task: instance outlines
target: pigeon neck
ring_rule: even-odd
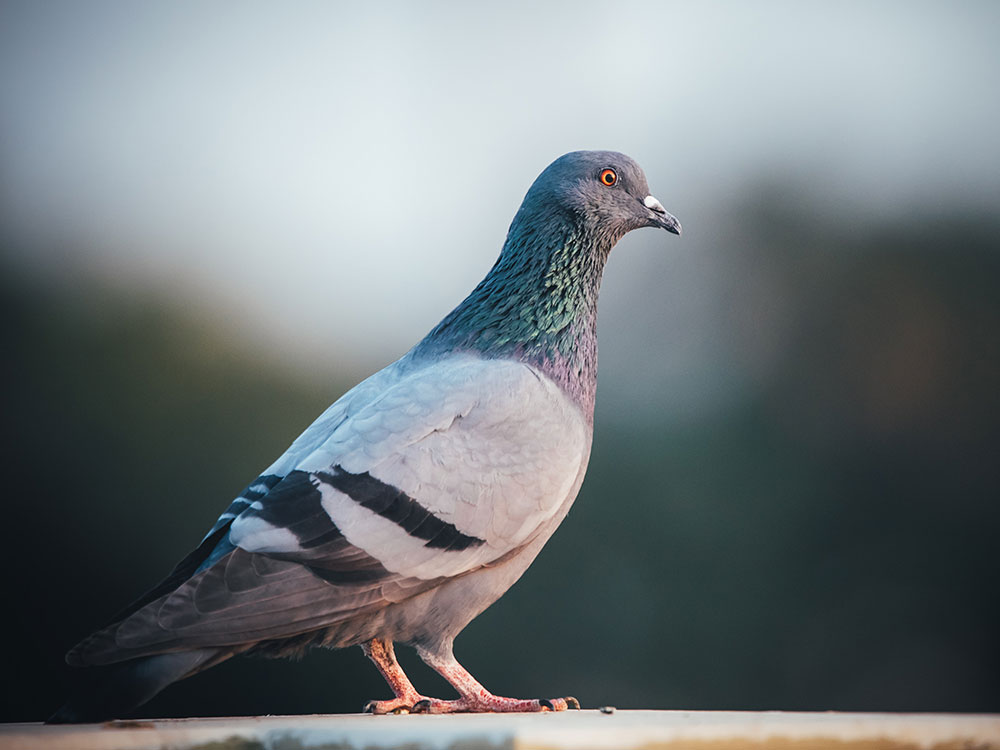
[[[514,222],[496,265],[474,291],[418,345],[417,352],[474,351],[486,357],[512,359],[534,366],[555,381],[578,405],[590,421],[593,417],[597,367],[597,303],[602,274],[613,240],[549,216],[544,222]],[[545,233],[535,230],[544,223]]]

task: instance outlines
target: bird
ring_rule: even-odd
[[[368,713],[539,712],[580,708],[575,698],[510,698],[491,694],[454,658],[454,637],[521,577],[568,512],[583,482],[592,446],[597,375],[597,301],[604,268],[613,247],[628,231],[651,226],[680,236],[681,225],[650,192],[644,172],[632,158],[614,151],[573,151],[554,160],[531,184],[509,227],[500,255],[484,279],[412,349],[341,396],[230,503],[196,548],[181,560],[166,578],[67,653],[66,662],[93,677],[48,719],[50,723],[98,722],[125,716],[169,685],[239,654],[296,657],[312,647],[361,647],[391,688],[394,698],[368,702]],[[410,647],[457,690],[456,699],[435,699],[418,692],[396,661],[394,644]]]

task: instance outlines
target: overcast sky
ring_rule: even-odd
[[[711,270],[697,267],[697,255],[747,187],[758,181],[805,174],[859,217],[927,205],[994,205],[1000,193],[1000,44],[1000,4],[899,2],[809,3],[413,3],[25,2],[0,4],[0,192],[7,250],[46,270],[90,273],[226,313],[256,339],[298,358],[329,362],[349,351],[367,367],[400,355],[471,289],[493,263],[520,198],[539,171],[560,153],[584,147],[624,150],[644,165],[653,192],[686,227],[682,241],[650,230],[628,236],[612,260],[602,298],[602,338],[631,325],[642,308],[628,292],[650,278],[683,278],[666,290],[695,299]]]

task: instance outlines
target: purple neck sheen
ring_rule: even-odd
[[[497,263],[469,296],[437,325],[413,351],[415,357],[437,356],[456,351],[474,352],[486,358],[516,360],[533,366],[553,380],[576,403],[590,422],[593,417],[597,370],[597,301],[604,266],[616,237],[581,226],[564,213],[523,206],[514,219]]]

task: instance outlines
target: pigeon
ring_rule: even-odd
[[[596,307],[604,266],[614,245],[633,228],[657,227],[680,236],[680,224],[649,191],[643,170],[631,158],[613,151],[575,151],[557,158],[530,186],[512,222],[496,264],[468,296],[404,356],[354,387],[323,412],[290,447],[233,500],[194,551],[184,557],[164,580],[67,653],[66,662],[95,676],[48,720],[52,723],[103,721],[126,715],[170,684],[241,654],[294,657],[313,647],[361,647],[390,686],[395,697],[367,703],[369,713],[538,712],[580,707],[575,698],[521,699],[492,695],[452,655],[455,636],[520,578],[568,512],[582,484],[591,452],[597,369]],[[408,645],[457,690],[458,699],[434,699],[418,692],[395,660],[394,644]]]

